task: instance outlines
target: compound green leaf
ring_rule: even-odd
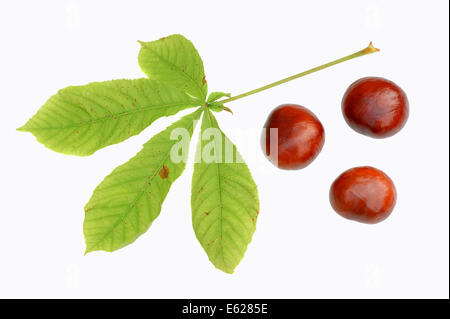
[[[167,83],[179,89],[200,100],[204,103],[207,95],[207,86],[202,59],[191,42],[181,35],[176,34],[150,42],[141,42],[141,48],[138,58],[139,64],[143,72],[152,79]]]
[[[161,132],[148,141],[137,155],[124,164],[118,167],[99,184],[85,207],[84,234],[87,248],[86,253],[98,250],[113,251],[123,247],[133,242],[150,227],[151,223],[158,217],[163,202],[172,184],[181,174],[185,167],[188,153],[190,139],[197,121],[204,109],[200,109],[184,117]]]
[[[220,129],[212,113],[208,109],[203,116],[200,142],[197,148],[192,184],[191,201],[193,227],[197,238],[213,264],[219,269],[227,273],[232,273],[243,257],[248,245],[252,239],[259,210],[259,201],[256,185],[247,166],[242,159],[235,146],[224,134]]]
[[[181,110],[200,105],[185,93],[167,85],[144,78],[133,80],[116,80],[104,82],[95,82],[82,86],[71,86],[63,89],[49,99],[33,117],[22,127],[17,130],[30,132],[35,135],[38,141],[54,151],[66,154],[84,156],[90,155],[99,149],[109,145],[118,143],[130,137],[138,134],[159,117],[172,115]]]

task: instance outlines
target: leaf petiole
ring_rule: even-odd
[[[379,51],[380,50],[376,48],[372,45],[372,41],[365,49],[361,50],[349,55],[333,61],[313,68],[303,72],[294,75],[272,83],[256,89],[219,101],[218,102],[222,103],[226,103],[240,99],[268,89],[282,84],[290,81],[304,76],[332,66],[355,58],[369,54]]]

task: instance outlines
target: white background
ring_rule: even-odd
[[[344,298],[449,297],[449,147],[448,1],[442,1],[76,1],[0,1],[1,156],[0,177],[0,297],[251,298],[293,298],[340,297]],[[256,232],[244,258],[232,276],[214,268],[196,240],[191,224],[190,199],[191,163],[173,186],[165,202],[160,216],[146,233],[133,244],[114,253],[97,252],[84,256],[83,207],[97,184],[115,167],[132,157],[150,137],[186,112],[171,118],[160,119],[138,136],[84,158],[58,154],[37,143],[32,135],[14,131],[28,120],[49,97],[65,86],[118,78],[138,78],[144,76],[137,64],[138,40],[150,41],[174,33],[181,33],[193,41],[203,58],[210,90],[228,91],[237,94],[364,48],[371,39],[381,52],[354,60],[228,105],[235,112],[217,114],[221,126],[237,145],[247,162],[259,187],[261,209]],[[326,142],[321,154],[308,168],[297,171],[280,171],[267,162],[259,148],[259,132],[268,114],[277,105],[290,102],[307,106],[318,116],[326,129]],[[410,102],[410,118],[403,130],[392,138],[377,140],[357,134],[348,127],[341,114],[340,101],[347,86],[358,78],[372,75],[385,77],[394,81],[406,91]],[[343,219],[332,210],[328,201],[329,185],[343,171],[356,165],[372,165],[386,172],[396,182],[398,201],[393,215],[378,225],[365,225]]]

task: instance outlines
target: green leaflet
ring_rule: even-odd
[[[204,109],[200,109],[184,117],[161,132],[148,141],[137,155],[124,164],[118,167],[99,184],[85,207],[84,233],[86,242],[86,253],[97,250],[113,251],[123,247],[133,242],[150,227],[151,223],[158,217],[163,202],[172,184],[181,174],[185,167],[188,152],[188,144],[179,144],[177,140],[172,140],[177,137],[177,130],[181,130],[186,133],[189,140],[193,133],[195,123],[200,117]],[[177,145],[185,145],[187,149],[182,153],[183,161],[176,163],[172,160],[171,151],[179,155],[179,149],[173,147]]]
[[[176,34],[151,42],[140,42],[142,47],[139,53],[138,61],[142,71],[152,79],[166,83],[186,92],[204,103],[206,99],[207,91],[207,84],[204,71],[203,63],[197,51],[191,42],[181,35]]]
[[[209,102],[208,104],[208,108],[212,111],[216,112],[220,112],[224,110],[226,110],[231,113],[232,113],[231,109],[230,109],[227,107],[226,107],[221,103],[217,101],[213,101],[215,102]]]
[[[172,115],[181,110],[200,105],[185,93],[167,85],[144,78],[133,80],[116,80],[104,82],[96,82],[81,86],[71,86],[63,89],[49,99],[43,107],[22,127],[17,130],[32,132],[38,141],[54,151],[66,154],[84,156],[90,155],[99,149],[109,145],[118,143],[130,137],[138,134],[159,117]]]
[[[255,226],[259,209],[259,201],[256,185],[247,166],[243,161],[235,146],[224,134],[220,129],[216,120],[208,109],[203,116],[201,131],[201,136],[213,134],[211,142],[201,140],[196,153],[196,160],[192,182],[191,202],[192,212],[192,220],[195,233],[199,241],[212,263],[219,269],[228,273],[232,273],[243,257],[249,243],[255,230]],[[213,161],[208,157],[213,154]]]
[[[207,100],[208,103],[213,102],[223,97],[231,97],[231,93],[217,92],[211,92],[208,97]]]

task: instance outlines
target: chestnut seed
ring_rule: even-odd
[[[393,82],[383,78],[377,77],[366,77],[358,80],[349,86],[344,95],[342,102],[342,110],[345,120],[351,128],[360,133],[375,138],[385,138],[396,134],[405,124],[409,115],[409,105],[407,97],[404,91],[397,85]]]
[[[324,130],[322,125],[315,115],[305,107],[294,104],[285,104],[279,106],[272,111],[267,120],[264,126],[261,138],[261,143],[263,151],[269,161],[279,168],[289,170],[301,169],[307,166],[315,159],[322,149],[324,142]]]
[[[363,223],[374,224],[382,221],[390,215],[394,208],[396,201],[396,189],[391,179],[382,171],[372,167],[364,166],[366,167],[356,167],[348,170],[341,174],[332,184],[329,195],[331,205],[336,212],[345,218]]]

